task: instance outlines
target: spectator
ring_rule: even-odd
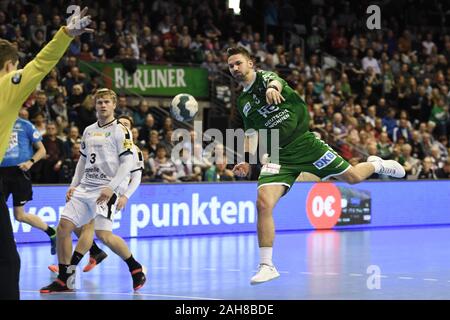
[[[73,177],[75,172],[76,166],[78,162],[80,155],[80,149],[81,145],[79,141],[75,141],[71,146],[70,152],[67,157],[66,157],[62,163],[61,168],[59,172],[59,182],[62,183],[71,183]]]
[[[404,144],[401,148],[401,152],[400,156],[396,159],[404,168],[406,173],[405,179],[410,179],[415,177],[418,173],[419,168],[421,163],[419,159],[416,158],[411,155],[412,151],[412,147],[408,144]]]
[[[68,123],[68,116],[67,107],[65,102],[65,98],[63,94],[59,94],[55,97],[55,101],[50,108],[50,113],[51,119],[52,121],[56,121],[58,123]]]
[[[45,118],[50,119],[50,109],[48,103],[48,99],[44,91],[38,90],[35,94],[36,99],[34,104],[28,109],[29,115],[31,119],[35,118],[35,117],[38,113],[42,113],[45,117]]]
[[[393,150],[393,146],[391,142],[387,133],[388,132],[382,132],[380,135],[380,139],[378,143],[377,142],[378,155],[382,158],[386,160],[386,159],[390,159],[392,156]]]
[[[140,130],[142,129],[146,122],[146,118],[149,113],[149,103],[144,99],[142,99],[139,103],[137,110],[134,111],[133,114],[134,127],[135,127]],[[146,140],[145,138],[140,136],[139,140]]]
[[[69,133],[67,137],[66,141],[64,141],[64,153],[66,158],[70,158],[72,150],[72,146],[77,143],[81,143],[81,138],[80,133],[78,127],[74,126],[71,126],[68,131]]]
[[[174,163],[177,168],[177,180],[184,182],[193,182],[202,180],[201,169],[199,166],[194,165],[191,158],[191,154],[188,149],[184,148],[181,151],[181,156],[175,159]]]
[[[115,112],[116,118],[117,118],[121,116],[125,116],[133,118],[133,111],[128,107],[127,98],[124,96],[119,96],[118,99],[117,106],[115,110]]]
[[[435,173],[437,178],[440,179],[450,179],[450,159],[446,159],[448,160],[444,163],[443,167],[438,169]]]
[[[78,128],[79,128],[80,132],[83,132],[86,127],[96,122],[97,120],[95,108],[95,103],[93,97],[90,95],[85,98],[85,99],[81,105],[77,110],[77,115],[75,123]]]
[[[367,55],[363,58],[361,62],[363,71],[367,72],[368,68],[371,67],[375,73],[376,74],[380,74],[381,72],[381,70],[378,62],[374,57],[374,53],[372,49],[368,49],[367,51]]]
[[[63,162],[65,158],[64,146],[63,142],[57,136],[57,128],[56,123],[50,121],[47,125],[47,131],[43,139],[43,143],[47,152],[46,158],[42,160],[42,179],[41,183],[58,183],[59,181],[60,170]]]
[[[152,169],[152,173],[154,174],[154,182],[175,182],[177,179],[177,169],[173,162],[168,157],[166,148],[162,145],[158,145],[156,152],[156,158],[150,158],[149,162]]]
[[[206,171],[205,176],[205,181],[211,182],[226,181],[231,181],[235,180],[234,175],[234,173],[230,170],[226,168],[226,158],[224,155],[216,158],[216,162],[215,165],[213,165]]]
[[[412,137],[411,131],[409,126],[408,125],[408,120],[405,118],[401,118],[399,121],[399,125],[393,129],[393,143],[397,143],[398,139],[402,136],[407,142],[411,141]]]
[[[417,179],[421,180],[422,179],[437,179],[433,168],[433,162],[431,158],[426,156],[422,162],[422,166],[419,169],[418,176],[417,174]]]
[[[47,120],[44,114],[45,113],[39,112],[33,116],[35,117],[31,119],[33,120],[32,121],[35,126],[39,132],[40,132],[41,136],[45,136],[47,129]]]

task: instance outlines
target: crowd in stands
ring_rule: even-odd
[[[365,27],[365,20],[349,2],[317,0],[299,7],[295,1],[269,0],[253,10],[245,2],[241,16],[226,7],[228,1],[165,1],[113,1],[83,1],[93,19],[95,33],[82,35],[72,42],[65,57],[42,83],[40,88],[25,103],[19,115],[33,122],[43,136],[48,157],[32,167],[33,182],[42,183],[70,183],[79,155],[80,135],[85,127],[96,121],[92,92],[102,85],[99,75],[80,72],[80,63],[92,61],[115,61],[135,70],[137,64],[166,64],[170,63],[193,64],[208,69],[211,75],[220,72],[228,72],[227,57],[223,50],[231,46],[243,46],[251,52],[259,68],[278,72],[306,101],[311,117],[310,128],[339,151],[352,164],[364,161],[368,155],[377,155],[385,159],[395,159],[405,166],[408,179],[429,179],[450,178],[449,138],[450,132],[450,35],[439,28],[425,27],[435,21],[435,16],[429,12],[446,12],[434,1],[420,1],[413,11],[408,7],[403,15],[394,15],[385,19],[381,30],[370,30]],[[172,119],[155,116],[146,99],[132,107],[123,93],[119,93],[116,114],[130,116],[134,120],[133,139],[143,152],[145,160],[143,181],[177,182],[184,181],[219,181],[235,179],[228,166],[203,159],[193,160],[192,151],[200,146],[186,145],[179,160],[170,160],[174,125]],[[22,65],[34,57],[65,21],[66,4],[62,1],[41,1],[37,3],[5,0],[0,2],[0,37],[15,43],[20,50]],[[280,34],[288,34],[296,24],[306,26],[303,44],[290,45]],[[330,69],[323,64],[326,52],[338,63]],[[409,28],[408,22],[419,21],[420,27]],[[254,21],[263,21],[263,26]]]

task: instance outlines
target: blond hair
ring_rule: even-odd
[[[100,98],[105,96],[109,96],[116,105],[117,101],[117,95],[113,90],[106,88],[101,88],[103,89],[98,89],[94,94],[94,101],[96,102],[98,98]]]

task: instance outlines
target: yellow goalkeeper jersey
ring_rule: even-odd
[[[11,133],[19,111],[25,101],[36,88],[37,86],[58,62],[64,54],[73,38],[64,31],[62,26],[50,42],[39,52],[37,56],[22,69],[8,73],[0,78],[0,162],[1,162],[8,147]]]

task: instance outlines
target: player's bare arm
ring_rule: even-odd
[[[269,104],[273,104],[277,105],[285,101],[285,99],[281,94],[282,88],[282,84],[277,80],[273,80],[268,84],[266,92],[266,102]]]
[[[46,150],[44,144],[40,141],[37,142],[32,145],[35,147],[36,151],[30,160],[23,162],[18,165],[19,167],[22,171],[26,171],[30,170],[33,165],[33,164],[42,159],[45,158],[46,154]]]

